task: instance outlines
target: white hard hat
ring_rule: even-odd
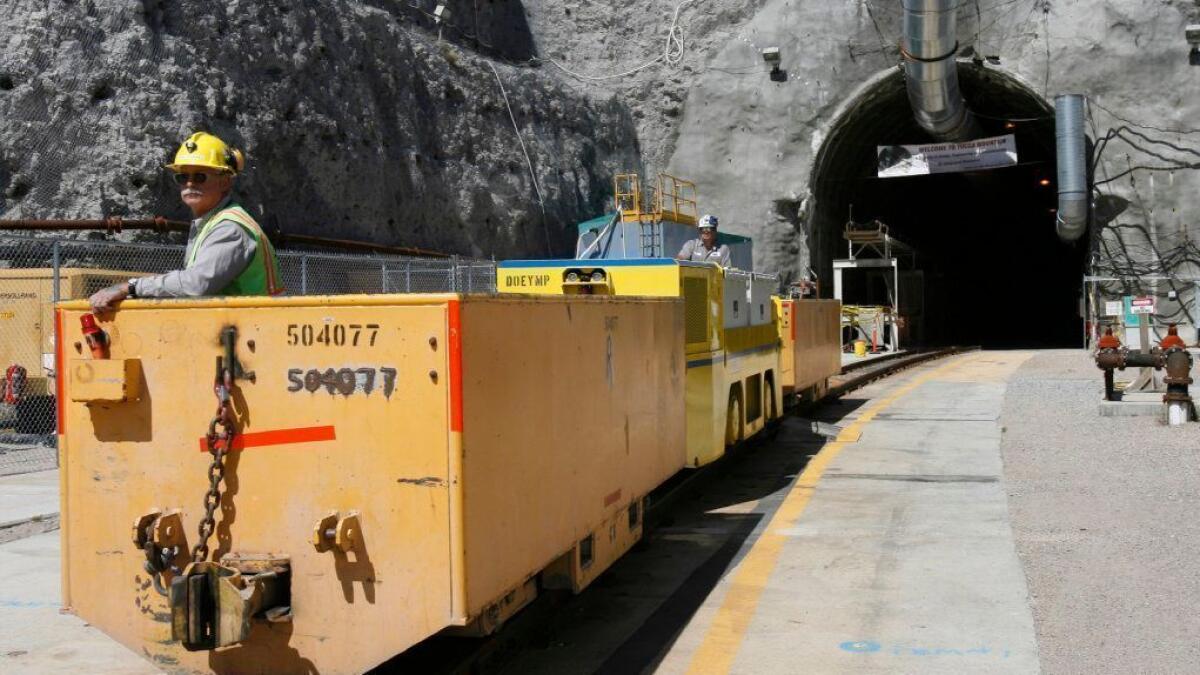
[[[718,218],[715,216],[710,214],[706,214],[700,219],[698,227],[701,228],[718,228]]]

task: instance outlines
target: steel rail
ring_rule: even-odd
[[[843,369],[843,376],[831,378],[831,385],[824,399],[835,398],[862,387],[878,379],[894,374],[899,371],[927,361],[979,349],[979,347],[952,347],[901,355],[888,359],[876,359],[867,362],[852,371],[852,376],[845,377],[847,371]]]
[[[701,469],[686,469],[682,475],[671,479],[657,490],[651,493],[646,510],[646,523],[656,523],[670,507],[706,484],[722,472],[722,467],[736,460],[748,448],[774,439],[785,417],[798,409],[815,407],[882,378],[927,361],[977,349],[979,347],[951,347],[918,352],[903,352],[844,367],[842,375],[831,378],[831,385],[826,394],[815,401],[799,404],[785,405],[784,416],[769,424],[764,431],[730,447],[722,457]],[[844,377],[848,370],[856,374],[850,377]],[[840,380],[835,385],[832,380]]]
[[[843,365],[841,375],[864,368],[872,367],[882,362],[890,361],[915,354],[920,352],[900,351],[886,354],[872,358],[854,362],[849,364]],[[835,375],[834,377],[840,377]]]

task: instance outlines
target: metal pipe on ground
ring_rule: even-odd
[[[1128,367],[1146,367],[1158,369],[1162,369],[1165,364],[1165,358],[1162,352],[1157,349],[1153,349],[1150,353],[1146,353],[1138,351],[1134,352],[1126,352],[1124,360],[1124,364],[1121,368]]]
[[[1167,421],[1169,425],[1181,425],[1194,418],[1194,411],[1192,399],[1189,392],[1189,386],[1193,381],[1189,374],[1192,367],[1192,357],[1184,348],[1173,348],[1167,351],[1165,358],[1167,376],[1163,379],[1167,386],[1167,391],[1164,397],[1164,402],[1167,406]]]
[[[190,232],[191,222],[171,220],[158,216],[153,218],[133,219],[112,217],[101,219],[26,219],[0,220],[0,231],[104,231],[108,233],[117,233],[128,230],[150,230],[158,232]],[[299,234],[271,233],[270,238],[281,246],[292,244],[332,248],[341,250],[369,252],[416,257],[448,258],[450,254],[413,247],[393,246],[372,243]]]
[[[421,257],[444,258],[449,258],[451,254],[413,247],[394,246],[355,241],[296,234],[279,234],[278,238],[281,244],[292,244],[321,246],[349,250]]]
[[[0,220],[0,231],[8,230],[17,231],[88,231],[103,230],[111,233],[126,230],[152,230],[160,232],[182,231],[187,232],[191,226],[189,222],[169,220],[160,216],[146,219],[126,219],[119,217],[112,217],[101,219],[28,219]]]
[[[1191,355],[1185,348],[1176,346],[1166,350],[1156,347],[1148,353],[1120,348],[1101,349],[1095,356],[1097,366],[1104,371],[1105,385],[1105,400],[1112,401],[1118,400],[1114,388],[1113,369],[1140,368],[1152,368],[1166,371],[1165,383],[1168,388],[1162,400],[1167,408],[1167,422],[1171,425],[1179,425],[1194,419],[1194,409],[1188,386],[1193,382],[1190,373],[1193,363]]]
[[[1162,351],[1156,348],[1148,353],[1137,351],[1130,351],[1124,348],[1107,348],[1099,351],[1095,357],[1097,367],[1104,371],[1105,385],[1105,400],[1110,401],[1118,400],[1115,390],[1113,373],[1114,369],[1123,370],[1128,367],[1144,367],[1160,369],[1165,365]]]

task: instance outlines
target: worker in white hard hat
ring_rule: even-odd
[[[698,239],[686,241],[676,258],[677,260],[706,262],[714,262],[723,267],[730,267],[730,251],[727,245],[718,244],[718,220],[716,216],[706,214],[700,220],[698,226],[700,235]]]
[[[90,303],[95,311],[108,310],[124,299],[136,297],[157,298],[227,295],[275,295],[283,291],[279,283],[279,268],[274,249],[261,228],[248,212],[233,201],[232,191],[235,178],[244,169],[245,159],[241,151],[231,147],[215,135],[198,131],[185,140],[177,151],[173,162],[166,167],[174,173],[174,180],[181,190],[180,197],[194,215],[185,256],[185,268],[160,275],[137,278],[100,290],[91,296]]]

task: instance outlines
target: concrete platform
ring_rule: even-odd
[[[842,353],[841,358],[841,364],[843,367],[854,364],[867,362],[905,353],[905,349],[897,352],[892,352],[888,351],[876,353],[869,353],[862,357],[859,357],[852,353]]]
[[[1124,394],[1120,401],[1110,401],[1100,400],[1099,405],[1099,414],[1104,417],[1156,417],[1160,419],[1165,419],[1165,409],[1163,401],[1163,393],[1147,392],[1133,392]]]
[[[1006,377],[1030,356],[1029,352],[960,355],[897,380],[846,420],[843,436],[822,448],[787,491],[775,512],[758,530],[741,559],[716,586],[663,657],[659,673],[887,673],[1038,672],[1038,652],[1025,582],[1009,524],[1000,457],[1000,416]]]
[[[4,476],[0,477],[0,544],[34,534],[58,529],[59,495],[58,470]]]
[[[551,627],[502,671],[507,674],[618,673],[1037,673],[1040,661],[1027,588],[1012,534],[1003,482],[1001,410],[1008,376],[1031,356],[1031,352],[971,353],[924,364],[867,386],[814,411],[814,420],[841,431],[832,441],[813,431],[813,421],[790,417],[777,438],[747,450],[713,484],[672,512],[637,549],[561,612]]]
[[[0,545],[0,638],[0,671],[6,675],[38,675],[90,673],[98,675],[136,675],[158,673],[162,671],[73,615],[62,613],[59,567],[60,547],[58,533],[45,533]]]

